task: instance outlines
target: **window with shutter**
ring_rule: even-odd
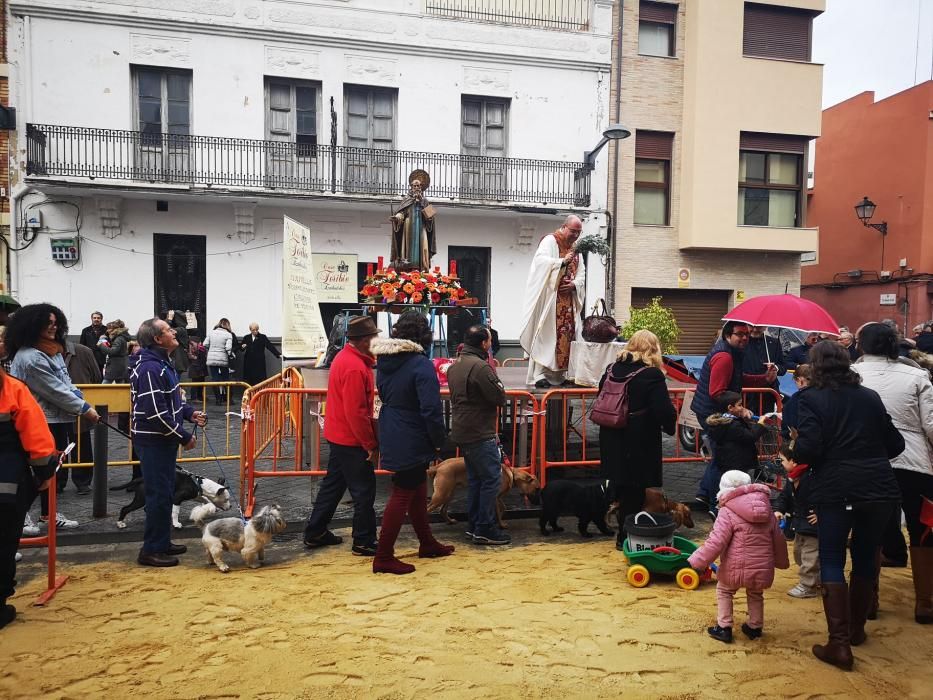
[[[676,55],[675,29],[678,5],[674,3],[643,0],[639,3],[638,51],[639,55],[672,57]]]
[[[346,145],[351,148],[346,154],[344,167],[345,187],[347,191],[362,190],[372,193],[382,192],[395,193],[394,157],[392,153],[395,147],[395,116],[398,91],[390,89],[347,85],[345,89],[346,133]]]
[[[315,182],[322,182],[325,175],[316,161],[317,153],[317,118],[320,93],[319,85],[311,82],[266,77],[265,86],[267,155],[266,178],[269,186],[289,187],[310,186]]]
[[[461,199],[490,199],[501,201],[508,198],[505,159],[507,155],[508,100],[481,97],[463,96],[462,101],[461,140]]]
[[[674,133],[638,130],[636,136],[635,182],[634,195],[634,223],[645,225],[670,225],[670,179]]]
[[[805,160],[808,137],[792,135],[742,132],[740,139],[740,155],[738,181],[738,224],[767,227],[802,227],[803,164]]]
[[[190,181],[189,165],[192,71],[186,71],[134,66],[132,70],[132,79],[134,84],[136,120],[140,134],[136,150],[137,169],[141,171],[141,177],[165,181]]]
[[[809,62],[811,58],[812,28],[813,19],[818,13],[806,10],[795,8],[746,2],[744,8],[743,55],[752,57],[769,58]]]

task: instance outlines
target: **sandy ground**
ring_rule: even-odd
[[[909,570],[884,570],[881,617],[869,626],[870,640],[856,651],[857,672],[845,673],[816,662],[808,648],[826,636],[819,600],[794,600],[784,594],[795,582],[794,569],[781,573],[766,597],[766,636],[753,643],[740,634],[732,646],[709,639],[704,630],[715,618],[714,583],[690,593],[661,578],[640,591],[625,583],[626,564],[607,537],[586,541],[567,533],[543,542],[530,522],[512,524],[516,546],[484,549],[461,543],[460,526],[435,526],[438,536],[460,545],[452,558],[419,561],[414,540],[404,538],[399,551],[419,568],[410,576],[372,575],[369,562],[339,547],[307,554],[296,540],[273,543],[263,570],[245,571],[237,555],[228,555],[235,568],[228,576],[204,565],[197,540],[179,568],[164,570],[143,569],[131,563],[136,549],[127,545],[102,546],[83,553],[63,551],[61,570],[72,579],[45,609],[28,606],[43,587],[42,552],[29,552],[21,577],[25,582],[15,600],[21,618],[0,633],[0,698],[364,698],[617,697],[933,697],[933,630],[914,624]],[[743,600],[736,609],[744,617]]]

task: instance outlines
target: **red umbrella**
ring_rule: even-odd
[[[839,336],[839,326],[826,310],[814,302],[789,294],[754,297],[738,305],[723,317],[723,321],[740,321],[751,325],[776,327],[796,330],[806,333],[819,333]]]

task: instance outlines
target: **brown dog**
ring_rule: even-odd
[[[650,513],[670,513],[678,527],[684,526],[688,528],[693,528],[694,524],[690,510],[688,506],[682,503],[671,501],[665,496],[663,490],[655,488],[646,488],[643,510]]]
[[[441,516],[450,524],[457,522],[446,511],[456,489],[467,485],[467,471],[464,459],[459,457],[445,460],[428,468],[428,475],[433,481],[433,494],[426,510],[430,513],[440,511]],[[522,495],[528,497],[537,493],[540,487],[537,479],[526,471],[514,469],[503,462],[502,467],[502,479],[496,505],[498,523],[500,527],[506,527],[502,517],[505,509],[503,497],[513,486],[517,486]]]

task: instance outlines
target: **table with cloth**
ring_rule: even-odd
[[[619,352],[624,349],[625,343],[620,342],[600,343],[581,341],[573,341],[571,345],[567,377],[578,385],[592,387],[597,387],[608,366],[616,361]]]

